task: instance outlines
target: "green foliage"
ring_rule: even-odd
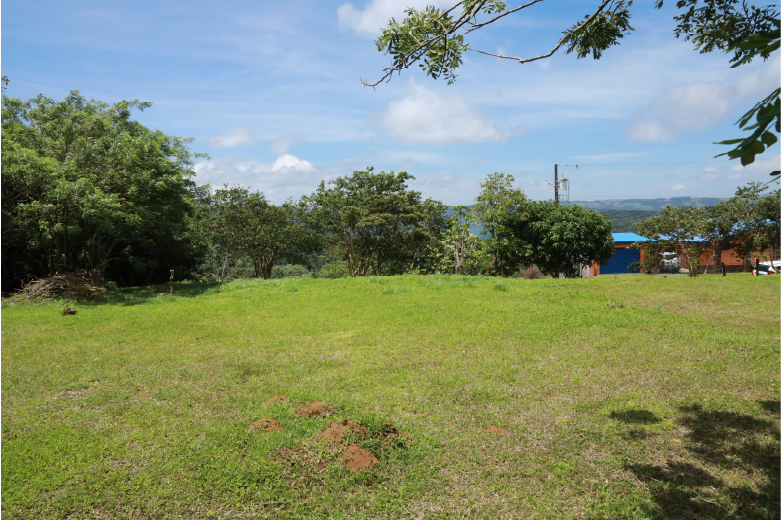
[[[470,232],[470,226],[474,224],[473,215],[469,208],[462,206],[455,206],[453,215],[447,218],[448,229],[442,233],[429,243],[424,250],[425,268],[422,272],[426,274],[443,273],[469,275],[477,275],[482,274],[485,268],[490,262],[490,257],[486,251],[484,242],[477,236]]]
[[[749,61],[758,54],[765,59],[769,58],[770,49],[763,49],[756,53],[751,49],[742,47],[741,43],[757,34],[772,32],[778,13],[776,6],[755,7],[738,0],[677,0],[676,7],[684,12],[673,18],[678,24],[675,30],[675,36],[694,43],[695,49],[705,54],[717,50],[734,53],[730,62],[738,62]],[[661,9],[663,0],[657,0],[656,6]]]
[[[135,101],[108,104],[94,100],[88,101],[74,90],[63,101],[57,102],[42,95],[26,101],[3,96],[2,121],[2,202],[3,286],[5,291],[22,278],[88,269],[119,282],[134,283],[167,277],[169,268],[183,274],[192,266],[196,253],[186,237],[187,219],[192,210],[193,171],[194,155],[186,147],[191,140],[152,131],[130,118],[133,110],[147,109],[152,104]]]
[[[649,273],[652,269],[661,267],[663,260],[663,253],[675,253],[684,263],[692,278],[700,274],[700,267],[704,265],[706,274],[708,267],[714,258],[715,246],[723,240],[722,230],[716,227],[715,221],[710,218],[710,212],[706,209],[687,207],[672,208],[668,206],[662,209],[658,215],[644,220],[637,223],[638,233],[650,241],[634,243],[632,248],[645,250],[645,260],[639,265]]]
[[[568,277],[578,277],[580,266],[608,260],[614,255],[614,248],[610,221],[592,209],[585,209],[578,206],[567,207],[548,201],[536,202],[528,202],[526,210],[511,218],[507,228],[519,245],[520,261],[526,265],[536,265],[543,273],[556,277],[562,274]]]
[[[666,207],[656,216],[637,222],[638,233],[652,241],[633,244],[633,248],[646,250],[646,259],[638,266],[648,270],[661,267],[663,259],[661,253],[675,253],[688,264],[690,276],[697,276],[704,264],[705,271],[724,248],[730,248],[742,259],[758,258],[768,247],[779,249],[779,232],[781,216],[781,193],[778,189],[768,195],[762,196],[767,187],[758,182],[752,182],[745,186],[738,188],[733,198],[709,208],[678,208]]]
[[[491,271],[498,275],[508,275],[516,270],[519,257],[518,247],[514,234],[508,232],[507,223],[524,211],[528,200],[521,190],[512,187],[514,176],[496,172],[489,175],[481,185],[482,191],[476,198],[472,210],[471,220],[483,226],[481,233],[485,236],[483,249],[491,255]]]
[[[773,128],[777,134],[781,131],[781,122],[779,118],[781,114],[781,89],[777,88],[772,93],[742,116],[736,124],[745,131],[754,131],[747,137],[722,141],[715,144],[733,145],[738,144],[735,148],[718,156],[726,155],[731,159],[740,158],[741,164],[745,166],[754,162],[755,156],[762,153],[769,147],[778,141],[778,137],[772,132]],[[729,49],[736,51],[736,56],[742,56],[732,67],[734,68],[749,62],[757,55],[767,59],[770,54],[778,50],[781,42],[781,21],[776,10],[765,31],[754,33]],[[781,176],[781,170],[770,171],[771,176]]]
[[[600,12],[595,15],[586,15],[583,21],[577,23],[564,33],[567,38],[568,45],[565,54],[575,53],[579,59],[587,57],[590,53],[595,60],[599,60],[605,50],[615,45],[619,45],[618,40],[623,38],[626,33],[635,30],[628,24],[631,17],[629,8],[632,4],[631,0],[619,0],[612,3],[608,11]]]
[[[760,219],[764,224],[763,232],[766,244],[778,250],[781,249],[781,190],[777,189],[759,200],[758,209]]]
[[[321,232],[337,238],[347,259],[350,276],[383,275],[413,270],[421,249],[445,227],[445,206],[430,199],[423,201],[419,192],[409,190],[405,182],[413,177],[405,172],[375,173],[371,167],[364,171],[356,171],[350,177],[339,177],[328,183],[334,186],[327,189],[324,180],[312,196],[304,199],[312,218]]]
[[[779,206],[779,189],[766,196],[761,195],[768,188],[758,182],[752,182],[745,186],[738,188],[734,197],[724,204],[723,212],[727,214],[728,221],[730,225],[730,232],[726,239],[730,241],[733,249],[742,259],[750,259],[756,257],[769,247],[779,248],[779,219],[781,219],[781,210]]]
[[[297,258],[300,253],[313,250],[317,246],[318,238],[310,229],[310,223],[305,207],[289,201],[280,206],[271,205],[260,192],[251,193],[245,187],[226,187],[218,190],[209,200],[203,223],[206,235],[210,235],[213,243],[222,244],[225,250],[232,254],[249,258],[254,268],[255,275],[267,279],[271,277],[274,264],[282,258],[290,260]]]
[[[313,275],[306,266],[295,264],[287,264],[285,265],[275,265],[272,269],[270,278],[278,278],[276,279],[291,277],[310,277]]]
[[[519,12],[536,4],[536,0],[508,10],[505,2],[493,1],[466,0],[443,10],[428,5],[422,12],[412,8],[406,9],[406,16],[400,23],[392,18],[376,42],[377,49],[392,57],[392,65],[377,83],[362,82],[369,86],[375,86],[416,63],[432,78],[444,77],[450,85],[456,80],[455,70],[461,66],[465,51],[474,51],[523,63],[549,57],[566,43],[566,54],[575,53],[579,59],[589,56],[599,60],[604,51],[618,44],[625,35],[634,30],[630,25],[632,0],[603,1],[597,5],[595,11],[571,26],[550,52],[533,58],[500,55],[473,49],[465,38],[471,32],[490,25],[505,16]],[[772,51],[772,45],[754,49],[747,47],[748,43],[762,46],[766,43],[755,35],[774,33],[773,25],[778,16],[777,6],[754,7],[736,0],[678,0],[676,6],[683,13],[673,18],[678,24],[675,30],[675,36],[694,43],[696,49],[703,53],[718,49],[734,53],[731,61],[744,63],[759,55],[766,59]],[[664,0],[656,0],[656,7],[661,8]]]
[[[342,278],[350,276],[350,271],[348,261],[336,261],[324,264],[317,273],[317,278]]]

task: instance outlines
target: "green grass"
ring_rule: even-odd
[[[238,280],[222,287],[179,283],[172,298],[166,286],[121,290],[97,302],[69,302],[79,313],[62,317],[63,304],[2,306],[2,509],[6,518],[382,518],[779,518],[779,278],[742,275],[662,278],[626,275],[573,280],[503,280],[446,276],[342,279]],[[335,463],[321,470],[274,460],[278,448],[308,446],[314,458],[334,457],[310,440],[333,419],[306,419],[293,414],[297,403],[318,400],[337,406],[337,417],[352,417],[378,432],[387,421],[408,435],[388,450],[371,438],[362,442],[381,459],[376,469],[354,474]],[[273,433],[247,432],[247,425],[263,417],[273,417],[283,428]],[[293,399],[264,408],[262,402],[281,393]],[[506,428],[508,436],[482,432],[487,425]]]

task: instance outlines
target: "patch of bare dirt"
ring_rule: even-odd
[[[289,401],[291,399],[287,396],[283,395],[278,395],[272,397],[263,403],[262,406],[269,406],[276,403]]]
[[[355,444],[351,444],[347,448],[341,455],[340,458],[341,462],[349,469],[354,472],[374,468],[379,461],[379,460],[372,452],[362,448]]]
[[[335,412],[335,407],[327,403],[315,401],[298,404],[295,414],[298,416],[307,417],[327,417],[331,415]]]
[[[482,431],[485,433],[494,433],[498,434],[502,436],[507,436],[508,432],[505,428],[503,428],[495,426],[489,426],[491,425],[484,427]]]
[[[248,432],[257,431],[276,431],[281,429],[277,422],[272,418],[264,418],[256,421],[250,424],[247,430]]]
[[[271,454],[272,459],[287,466],[292,481],[301,481],[309,479],[313,482],[320,478],[317,474],[321,474],[331,464],[342,464],[352,471],[360,471],[373,468],[380,462],[378,454],[405,447],[405,443],[399,440],[407,437],[406,433],[401,433],[390,423],[385,423],[379,431],[371,431],[366,425],[352,419],[342,418],[331,423],[299,447],[282,447]],[[381,452],[373,452],[352,442],[357,439],[374,440],[380,443],[375,445]],[[313,403],[302,403],[308,406]],[[309,408],[301,408],[306,412]]]
[[[317,436],[318,440],[323,441],[329,441],[335,443],[341,443],[343,437],[345,433],[350,432],[361,438],[365,437],[368,432],[367,428],[363,425],[351,419],[346,419],[346,418],[339,421],[335,421],[330,424],[321,432]]]

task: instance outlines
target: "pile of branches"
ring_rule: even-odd
[[[107,291],[103,286],[99,272],[95,270],[89,271],[82,270],[71,273],[57,274],[49,277],[33,280],[25,283],[19,292],[19,299],[26,300],[44,300],[59,296],[74,297],[93,297],[103,294]]]

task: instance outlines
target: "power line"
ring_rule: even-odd
[[[734,161],[695,161],[693,162],[668,162],[646,163],[634,163],[612,164],[583,164],[573,165],[576,167],[600,167],[623,166],[635,166],[658,165],[672,165],[695,164],[721,164],[734,163]],[[779,159],[758,159],[754,162],[765,161],[776,161]],[[561,166],[573,166],[571,165],[558,165]]]

